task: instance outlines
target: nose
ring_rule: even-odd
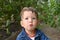
[[[29,19],[29,23],[32,23],[32,19]]]

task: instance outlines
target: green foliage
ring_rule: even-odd
[[[47,24],[52,27],[57,27],[59,23],[58,19],[59,20],[60,20],[59,16],[60,14],[60,10],[59,12],[60,8],[59,10],[60,6],[59,7],[60,3],[57,2],[60,0],[49,0],[45,1],[41,0],[40,2],[38,1],[39,2],[38,7],[39,5],[41,10],[42,8],[41,14],[39,15],[42,15],[38,17],[41,19]],[[40,5],[40,3],[41,3],[41,4]],[[59,24],[59,26],[60,26],[60,25]]]
[[[13,22],[17,21],[19,26],[20,17],[19,14],[22,8],[26,6],[29,7],[29,6],[33,7],[37,9],[38,13],[39,17],[38,15],[39,19],[40,21],[41,19],[41,23],[42,22],[49,25],[49,26],[54,27],[59,27],[60,25],[60,0],[0,0],[0,29],[5,29],[6,31],[6,33],[10,34],[9,27],[10,29],[10,24]]]

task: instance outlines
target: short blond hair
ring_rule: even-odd
[[[37,18],[38,20],[38,12],[36,11],[37,10],[31,7],[25,7],[21,10],[20,15],[21,19],[24,12],[25,11],[30,11],[35,12]]]

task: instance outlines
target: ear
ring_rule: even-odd
[[[23,27],[23,23],[24,22],[20,21],[21,26]]]

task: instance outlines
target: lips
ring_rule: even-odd
[[[31,28],[33,25],[34,24],[30,24]]]

